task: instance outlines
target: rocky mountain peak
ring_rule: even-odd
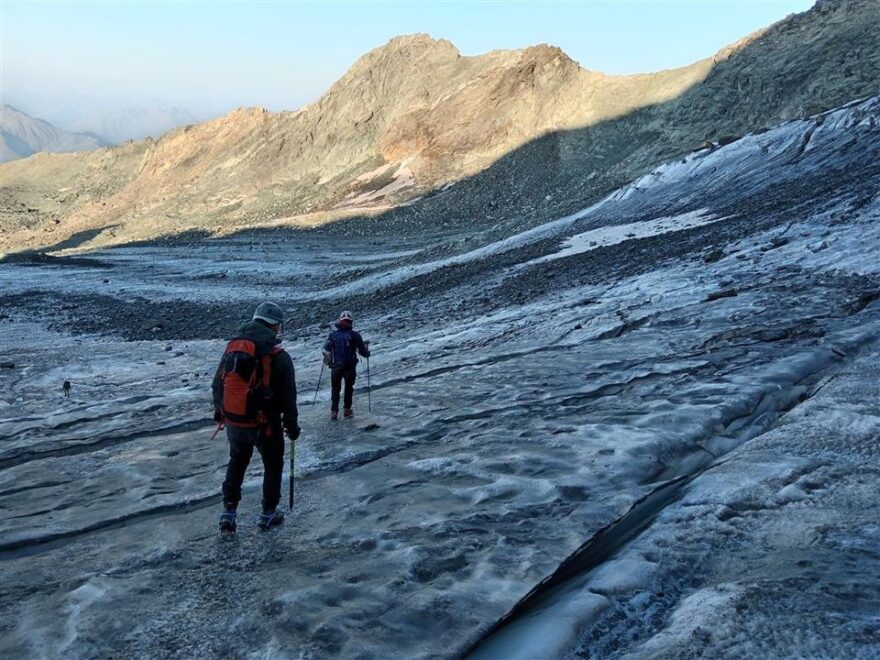
[[[368,52],[359,58],[339,82],[371,74],[383,77],[393,77],[410,74],[428,67],[453,63],[461,57],[456,47],[448,40],[436,39],[427,34],[422,33],[395,37],[384,44]]]
[[[561,66],[572,66],[579,67],[578,63],[568,56],[560,47],[544,43],[528,47],[522,50],[522,58],[539,64],[557,64]]]
[[[452,52],[458,55],[459,53],[457,49],[449,40],[443,39],[436,39],[427,33],[412,33],[414,34],[400,35],[392,38],[384,45],[370,51],[372,53],[384,51],[395,53],[406,50],[415,51],[428,51],[439,50]]]

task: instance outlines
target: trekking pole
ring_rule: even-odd
[[[369,357],[366,358],[367,366],[368,392],[368,412],[371,412],[371,394],[370,371],[370,362]]]
[[[324,362],[322,362],[321,369],[319,376],[319,379],[317,384],[312,406],[316,404],[317,395],[319,390],[324,368]]]
[[[290,464],[289,487],[289,510],[293,511],[294,501],[294,475],[295,453],[295,440],[291,439],[290,456]]]

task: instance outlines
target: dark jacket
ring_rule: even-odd
[[[297,395],[294,366],[290,355],[278,346],[275,333],[260,321],[249,321],[240,326],[234,337],[250,339],[266,350],[276,349],[273,357],[270,381],[271,398],[264,411],[273,427],[280,427],[283,421],[284,429],[295,429],[298,425]],[[219,367],[212,383],[213,398],[215,409],[220,409],[222,402],[222,389],[220,379],[220,369]]]
[[[330,354],[330,364],[332,368],[340,368],[345,369],[354,367],[359,361],[357,357],[358,352],[363,357],[370,357],[370,352],[360,334],[352,329],[350,325],[337,323],[336,330],[329,335],[324,346],[324,351]]]

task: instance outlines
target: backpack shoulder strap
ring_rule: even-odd
[[[275,357],[286,351],[279,345],[267,342],[263,342],[256,345],[259,373],[259,379],[261,386],[267,389],[270,387],[272,365]]]

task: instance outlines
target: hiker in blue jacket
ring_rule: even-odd
[[[330,334],[324,345],[323,351],[325,363],[329,366],[331,374],[331,409],[330,420],[338,420],[338,415],[341,389],[344,380],[344,394],[343,401],[344,407],[343,418],[349,418],[353,416],[352,402],[358,359],[358,354],[366,358],[370,358],[369,342],[364,342],[360,334],[353,330],[353,318],[351,312],[343,310],[336,324],[336,330]]]

